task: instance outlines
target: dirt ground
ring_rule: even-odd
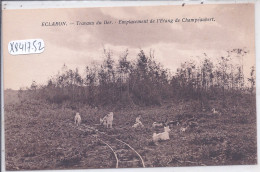
[[[221,109],[219,103],[215,100],[208,103],[221,113],[215,115],[208,109],[202,112],[198,109],[198,102],[194,101],[188,101],[183,103],[173,102],[165,102],[162,106],[142,107],[135,107],[119,109],[83,106],[77,109],[82,117],[82,123],[94,127],[128,143],[137,151],[141,154],[145,162],[146,167],[162,167],[214,165],[236,165],[257,164],[256,131],[256,108],[249,103],[245,102],[231,108]],[[84,133],[67,126],[68,121],[72,122],[76,111],[65,105],[53,105],[34,100],[21,103],[5,104],[5,128],[6,170],[74,169],[105,168],[115,168],[115,160],[111,151],[103,144],[93,137],[94,133]],[[163,128],[152,128],[152,123],[156,121],[165,121],[166,118],[169,121],[178,121],[179,125],[174,124],[170,126],[170,141],[161,141],[157,145],[152,142],[152,136],[154,132],[162,132]],[[109,111],[114,111],[114,122],[113,129],[106,129],[98,125],[100,118],[106,115]],[[135,129],[131,127],[135,122],[135,118],[141,114],[141,120],[145,127]],[[180,127],[188,127],[184,133],[180,131]]]

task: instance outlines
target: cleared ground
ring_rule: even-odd
[[[97,108],[91,108],[87,106],[83,106],[78,109],[81,115],[84,124],[94,127],[128,143],[137,151],[139,152],[144,159],[146,167],[194,166],[201,165],[233,165],[257,164],[256,147],[256,115],[255,106],[252,102],[253,98],[243,98],[235,104],[237,106],[226,106],[230,108],[221,109],[221,101],[213,100],[209,101],[209,105],[222,112],[220,115],[213,115],[209,109],[204,112],[200,112],[198,101],[176,102],[164,102],[162,106],[142,107],[135,107],[120,109],[115,107]],[[76,111],[71,109],[69,104],[57,105],[53,105],[35,100],[27,101],[22,103],[18,101],[8,101],[8,99],[16,99],[14,92],[12,96],[6,95],[5,115],[6,170],[29,170],[52,169],[75,169],[98,168],[115,168],[115,159],[112,152],[102,143],[95,139],[95,132],[81,132],[72,128],[68,125],[68,121],[72,122]],[[152,123],[155,121],[163,121],[167,118],[170,121],[179,121],[180,125],[170,125],[170,140],[161,142],[156,146],[152,141],[152,134],[155,132],[162,132],[163,128],[152,129]],[[105,129],[99,125],[99,118],[111,111],[114,112],[114,129]],[[136,118],[139,114],[142,116],[141,120],[145,127],[141,129],[135,129],[131,127],[134,123]],[[180,127],[189,126],[185,132],[181,132]]]

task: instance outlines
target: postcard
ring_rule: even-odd
[[[3,9],[2,38],[3,51],[4,117],[5,169],[9,171],[32,170],[100,169],[206,166],[241,165],[257,165],[256,87],[255,28],[254,4],[179,5],[126,7],[63,8],[35,9]]]

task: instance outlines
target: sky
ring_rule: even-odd
[[[113,55],[116,59],[128,48],[130,59],[135,59],[141,48],[148,54],[150,49],[154,50],[155,57],[164,67],[168,68],[174,73],[181,63],[191,59],[197,62],[203,58],[204,52],[214,62],[221,56],[227,56],[226,52],[235,48],[246,48],[249,52],[244,58],[244,71],[246,76],[249,75],[250,67],[255,64],[255,52],[254,7],[252,4],[227,4],[223,5],[188,5],[184,7],[180,6],[129,7],[114,7],[92,8],[66,9],[40,9],[30,10],[26,9],[14,10],[3,10],[3,56],[4,78],[4,89],[10,88],[18,90],[21,87],[26,87],[31,85],[33,80],[40,84],[46,83],[48,79],[58,73],[64,63],[71,69],[79,68],[82,74],[85,66],[90,65],[93,61],[102,62],[104,48],[113,51]],[[15,56],[8,53],[7,47],[9,42],[13,40],[17,40],[36,39],[37,38],[43,39],[45,46],[44,52],[40,54],[18,55]],[[144,24],[120,25],[116,23],[120,20],[170,19],[183,18],[200,18],[214,18],[215,22],[185,23],[168,23],[160,24],[152,23]],[[69,23],[78,21],[83,22],[99,21],[110,20],[115,24],[109,25],[91,25],[85,26],[70,25]],[[43,22],[61,22],[65,21],[69,24],[65,27],[41,26]]]

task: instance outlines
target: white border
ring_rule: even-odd
[[[255,3],[255,27],[256,35],[255,33],[256,59],[256,76],[257,112],[259,111],[260,105],[259,99],[260,93],[260,77],[259,79],[260,73],[260,36],[258,32],[256,32],[260,30],[260,0],[230,0],[226,1],[208,0],[195,0],[191,1],[185,0],[181,1],[177,1],[56,1],[52,2],[48,1],[2,1],[2,9],[30,9],[53,8],[72,8],[95,7],[103,7],[126,6],[145,6],[168,5],[180,5],[184,3],[187,5],[192,4],[199,4],[202,2],[205,4],[219,4],[242,3]],[[180,167],[150,168],[140,169],[142,168],[120,169],[88,169],[89,172],[108,171],[106,172],[118,171],[129,172],[134,170],[137,172],[154,172],[159,170],[163,172],[188,172],[192,171],[199,172],[209,172],[207,171],[216,172],[220,171],[241,172],[252,172],[260,171],[259,159],[260,151],[260,136],[259,129],[260,119],[257,113],[257,147],[258,165],[248,165],[244,166],[240,165],[234,166],[218,166],[196,167]],[[2,156],[1,169],[4,172],[5,170],[5,158],[4,147],[5,143],[4,136],[4,115],[2,115],[1,128],[2,139],[1,156]],[[39,172],[68,171],[86,171],[86,170],[39,170]],[[3,62],[1,57],[1,85],[3,89]],[[3,106],[4,102],[3,97],[3,90],[1,90],[1,97],[2,105],[1,109],[3,113]],[[1,38],[3,36],[1,32]],[[2,58],[2,51],[1,56]]]
[[[201,4],[202,1],[205,4],[222,4],[241,3],[252,3],[257,1],[259,0],[205,0],[169,0],[155,1],[157,0],[152,1],[140,0],[125,1],[123,0],[119,1],[115,0],[115,1],[111,0],[111,1],[107,0],[101,1],[93,0],[91,1],[3,1],[2,4],[2,9],[31,9],[52,8],[73,8],[94,7],[108,7],[129,6],[146,6],[167,5],[181,5],[184,3],[188,5],[191,4]]]

